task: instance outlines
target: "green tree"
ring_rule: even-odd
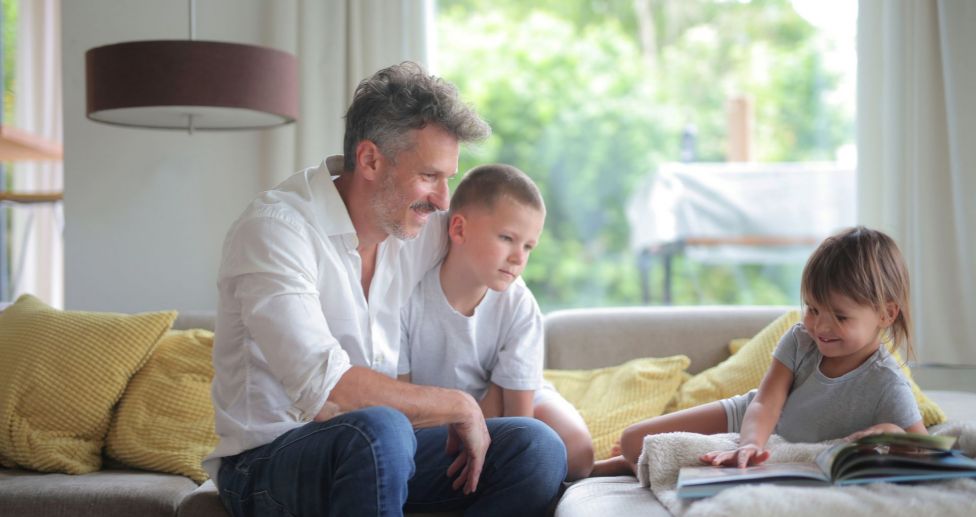
[[[524,275],[545,310],[568,306],[636,304],[642,302],[635,255],[629,248],[630,229],[624,211],[631,194],[661,163],[679,158],[681,131],[690,123],[697,128],[700,160],[725,161],[726,101],[731,94],[746,93],[755,99],[758,159],[762,161],[794,161],[831,158],[838,145],[854,140],[852,117],[824,100],[838,82],[820,64],[815,31],[793,11],[787,0],[740,2],[636,0],[441,0],[438,5],[439,73],[454,82],[493,126],[493,136],[486,144],[463,153],[461,170],[486,162],[508,162],[525,170],[538,184],[546,200],[548,213],[544,235]],[[792,303],[794,275],[753,266],[735,271],[692,264],[679,258],[675,300],[680,303]],[[736,287],[745,282],[752,288],[748,294]]]

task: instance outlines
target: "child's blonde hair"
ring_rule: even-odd
[[[910,306],[910,285],[908,271],[901,252],[892,238],[882,232],[858,226],[842,231],[824,240],[809,258],[802,273],[801,290],[804,305],[812,303],[824,308],[830,308],[829,297],[834,293],[846,296],[859,304],[869,306],[882,313],[887,303],[895,303],[899,309],[898,315],[890,327],[890,340],[893,351],[904,345],[908,359],[913,356]]]
[[[542,196],[538,188],[529,176],[514,166],[503,164],[488,164],[475,167],[467,172],[455,190],[450,203],[450,213],[453,214],[462,209],[469,206],[482,206],[488,208],[493,208],[498,199],[503,196],[507,196],[522,204],[533,207],[544,214],[546,210]]]

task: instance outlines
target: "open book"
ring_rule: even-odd
[[[880,482],[908,482],[968,477],[976,477],[976,461],[953,449],[956,437],[906,433],[871,435],[849,443],[841,443],[828,448],[817,455],[815,463],[769,463],[745,468],[704,466],[685,467],[680,470],[677,485],[677,497],[692,499],[711,496],[724,489],[744,484],[759,483],[799,486],[847,485]]]

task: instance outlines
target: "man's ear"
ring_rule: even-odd
[[[373,182],[377,178],[381,167],[381,163],[385,158],[380,151],[377,145],[372,140],[362,140],[356,145],[355,158],[355,171],[365,179]]]
[[[465,224],[466,226],[466,220],[464,216],[456,213],[451,215],[449,220],[448,235],[452,243],[462,243],[466,234]]]

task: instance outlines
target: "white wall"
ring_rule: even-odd
[[[171,0],[63,0],[62,27],[64,95],[65,247],[65,305],[67,309],[131,312],[165,309],[213,310],[216,303],[216,275],[224,233],[249,200],[298,168],[293,159],[294,130],[291,126],[264,131],[187,133],[157,130],[123,128],[92,122],[85,117],[84,52],[92,47],[123,41],[154,39],[185,39],[188,34],[187,2]],[[295,52],[295,10],[294,2],[258,0],[197,0],[197,39],[227,41],[269,46]],[[340,150],[340,141],[328,149],[323,149],[323,155]]]

